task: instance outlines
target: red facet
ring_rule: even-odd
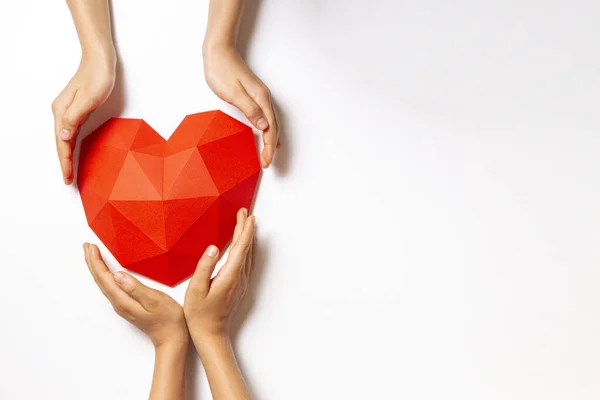
[[[260,171],[260,167],[251,128],[220,111],[212,111],[186,116],[167,142],[143,120],[118,118],[109,120],[83,141],[79,166],[78,185],[88,224],[123,267],[172,287],[192,275],[199,259],[208,245],[213,244],[222,249],[232,237],[235,224],[235,215],[240,208],[251,208]]]

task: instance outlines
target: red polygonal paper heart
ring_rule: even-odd
[[[223,248],[232,236],[236,221],[236,213],[241,207],[249,208],[253,199],[260,170],[253,134],[250,127],[219,111],[211,111],[187,116],[167,141],[142,120],[117,118],[109,120],[83,141],[78,174],[78,185],[87,220],[92,229],[123,267],[170,286],[174,286],[192,274],[200,257],[210,243]]]

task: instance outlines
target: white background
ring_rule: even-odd
[[[599,3],[592,0],[513,1],[355,0],[267,0],[249,5],[241,43],[249,63],[274,92],[283,120],[282,145],[275,167],[264,172],[254,211],[259,225],[257,271],[236,346],[242,368],[257,399],[544,399],[600,399],[600,113]],[[81,242],[97,240],[87,225],[77,192],[62,185],[54,147],[50,103],[75,71],[79,57],[78,41],[65,3],[38,0],[6,2],[0,11],[2,150],[0,157],[0,399],[139,399],[147,397],[154,355],[149,341],[115,314],[90,277],[83,260]],[[241,119],[240,113],[219,101],[204,84],[201,51],[207,11],[207,1],[117,0],[113,7],[121,69],[114,97],[89,121],[86,131],[112,115],[143,118],[168,137],[184,115],[218,107]],[[211,398],[199,362],[190,356],[190,399]],[[149,282],[181,301],[187,282],[172,290]]]

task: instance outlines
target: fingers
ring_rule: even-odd
[[[52,110],[54,118],[54,126],[56,145],[58,155],[63,177],[64,184],[71,184],[73,180],[73,164],[72,159],[73,141],[68,138],[63,130],[62,121],[63,123],[63,117],[71,103],[72,103],[76,93],[76,88],[72,85],[67,85],[67,86],[52,103]]]
[[[73,146],[72,141],[65,141],[56,136],[56,146],[62,173],[64,183],[69,186],[73,181],[73,163],[72,158]]]
[[[245,219],[242,232],[241,232],[239,237],[235,244],[231,247],[228,258],[227,263],[231,263],[235,265],[239,268],[242,268],[243,266],[242,262],[248,251],[250,247],[254,233],[254,216],[250,216]]]
[[[279,128],[275,110],[270,91],[263,83],[259,81],[257,82],[243,87],[261,109],[267,120],[267,124],[262,127],[255,125],[259,129],[263,130],[263,139],[264,147],[261,156],[261,166],[266,169],[271,163],[273,159],[276,146],[278,142]]]
[[[124,272],[121,271],[114,274],[114,280],[122,290],[139,303],[142,307],[148,311],[154,309],[159,302],[159,292],[144,285],[138,280],[132,276]]]
[[[219,272],[215,280],[222,281],[230,281],[238,278],[244,269],[245,264],[245,260],[251,245],[254,232],[254,216],[250,216],[244,220],[243,229],[236,243],[231,246],[229,253],[228,260]]]
[[[141,310],[142,306],[119,287],[112,274],[103,261],[98,248],[96,246],[85,243],[84,246],[85,257],[88,268],[98,286],[111,303],[119,315],[127,314],[131,314]]]
[[[240,83],[233,98],[233,105],[240,109],[248,119],[257,129],[262,130],[267,129],[269,125],[261,107],[257,103],[249,94]]]
[[[188,289],[197,291],[203,295],[207,295],[210,285],[210,280],[216,266],[218,259],[218,255],[219,251],[217,247],[211,244],[207,249],[199,261],[197,267],[191,280]]]
[[[91,96],[87,96],[79,90],[75,95],[72,103],[67,108],[62,116],[60,138],[65,141],[70,140],[74,138],[80,125],[82,124],[93,109],[95,105]]]
[[[73,180],[73,167],[72,156],[76,135],[80,125],[84,122],[88,115],[93,110],[95,105],[91,96],[87,96],[70,84],[61,93],[53,103],[52,107],[55,123],[55,129],[56,145],[64,181],[65,184],[71,184]]]
[[[242,208],[238,211],[237,216],[237,220],[233,236],[231,243],[233,245],[236,243],[242,231],[243,231],[244,223],[247,217],[247,210],[244,208]]]
[[[254,236],[247,255],[246,255],[244,271],[245,276],[247,280],[249,280],[251,275],[252,270],[254,265],[254,251],[256,243],[255,244],[256,240],[255,236]]]
[[[273,108],[275,115],[275,119],[277,126],[277,140],[276,149],[280,148],[281,144],[280,135],[280,128],[279,117],[275,109],[275,107],[273,104]]]

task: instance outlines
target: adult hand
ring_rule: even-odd
[[[211,277],[217,263],[219,251],[216,246],[209,246],[200,260],[186,292],[184,303],[184,312],[191,335],[195,343],[209,337],[228,337],[231,318],[235,313],[247,289],[252,267],[252,248],[254,232],[254,216],[247,216],[247,210],[241,209],[237,215],[237,222],[227,261],[212,280]]]
[[[130,275],[124,272],[118,272],[114,274],[107,268],[96,246],[85,243],[84,248],[86,263],[96,283],[112,305],[117,314],[147,334],[156,348],[172,344],[188,346],[189,336],[182,307],[174,300],[164,293],[147,287]]]
[[[105,55],[84,53],[77,71],[71,80],[53,102],[52,107],[57,150],[62,172],[64,183],[68,185],[73,182],[73,166],[72,155],[76,140],[76,136],[80,127],[91,112],[103,104],[109,97],[114,87],[116,76],[116,58],[114,54]]]
[[[215,277],[211,278],[218,260],[218,249],[214,246],[209,246],[200,260],[186,292],[184,303],[184,312],[193,342],[206,372],[212,395],[214,400],[230,399],[248,400],[252,398],[238,365],[230,338],[230,323],[246,291],[252,267],[252,250],[254,231],[254,216],[247,217],[247,210],[243,209],[238,212],[236,225],[228,259]]]
[[[267,87],[251,70],[242,58],[234,46],[221,44],[208,47],[204,51],[204,69],[206,81],[211,89],[217,96],[241,110],[256,128],[263,131],[264,148],[261,154],[261,166],[266,169],[272,162],[275,149],[278,145],[279,129],[276,111],[272,100],[270,91]]]

